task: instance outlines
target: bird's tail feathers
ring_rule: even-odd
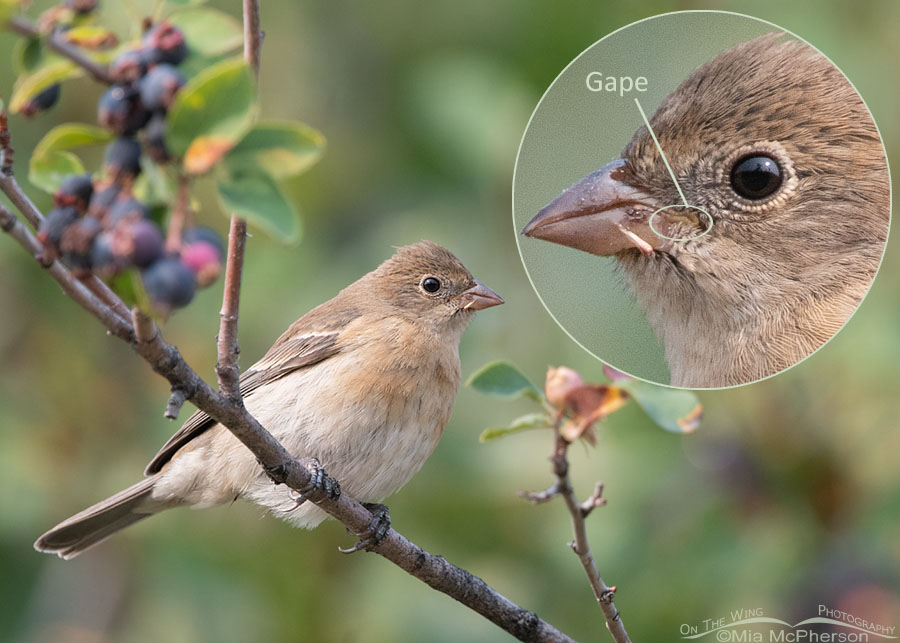
[[[154,507],[148,502],[157,476],[151,476],[88,508],[62,522],[41,536],[34,544],[36,550],[46,553],[55,553],[64,559],[69,559],[102,542],[117,532],[165,508],[158,505]]]

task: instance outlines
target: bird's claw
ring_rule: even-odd
[[[337,480],[328,476],[325,470],[315,457],[299,459],[299,463],[306,468],[310,475],[310,482],[300,491],[289,489],[290,498],[295,502],[295,506],[288,511],[292,511],[306,502],[311,494],[315,492],[320,492],[332,500],[338,499],[341,494],[340,486]]]
[[[370,551],[381,544],[385,539],[390,531],[391,527],[391,520],[389,510],[387,506],[376,503],[363,503],[363,505],[372,515],[372,519],[365,531],[357,534],[360,540],[354,545],[348,549],[338,548],[342,553],[347,554],[362,550]]]

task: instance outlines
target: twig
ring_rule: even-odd
[[[168,252],[178,252],[182,246],[182,236],[190,215],[190,179],[188,175],[182,172],[178,178],[178,187],[175,204],[172,210],[169,222],[165,245]]]
[[[239,313],[240,294],[246,239],[246,221],[232,214],[230,223],[225,271],[222,307],[220,313],[220,328],[217,340],[217,358],[216,371],[219,390],[230,399],[236,402],[241,402],[238,359],[240,350],[237,337]],[[244,48],[244,58],[258,76],[262,35],[260,29],[259,4],[258,0],[243,0]]]
[[[261,48],[263,36],[260,26],[259,4],[258,0],[243,0],[244,49],[244,56],[245,60],[253,70],[257,76],[259,72]]]
[[[551,458],[553,472],[557,479],[554,485],[542,492],[520,492],[521,495],[534,503],[544,502],[559,494],[562,497],[570,514],[573,526],[574,540],[570,545],[584,567],[589,583],[605,617],[606,625],[616,643],[631,643],[620,616],[613,603],[616,587],[607,586],[600,575],[587,539],[585,519],[594,508],[604,505],[606,500],[602,498],[603,484],[598,482],[593,493],[584,503],[579,503],[576,499],[569,475],[569,466],[567,458],[569,443],[561,434],[560,430],[564,417],[562,412],[558,412],[553,425],[555,441],[553,454]]]
[[[173,387],[164,414],[165,419],[176,420],[181,409],[186,400],[186,393],[177,387]]]
[[[79,48],[73,45],[60,36],[59,32],[54,32],[47,37],[47,44],[49,48],[61,56],[68,59],[88,72],[93,78],[102,83],[107,84],[113,83],[106,66],[98,63],[89,57]],[[6,24],[11,31],[28,38],[38,38],[43,35],[35,24],[22,16],[13,16]]]

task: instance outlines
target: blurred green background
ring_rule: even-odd
[[[618,27],[659,12],[693,8],[745,10],[782,25],[820,48],[854,81],[880,125],[890,155],[898,158],[898,3],[655,2],[393,1],[268,1],[263,3],[264,44],[261,89],[265,116],[301,119],[325,132],[330,144],[324,160],[294,186],[305,208],[303,241],[287,248],[258,233],[249,241],[241,322],[243,365],[251,364],[289,323],[391,254],[393,246],[428,238],[454,250],[478,277],[505,297],[507,305],[478,315],[460,347],[465,375],[495,358],[509,358],[540,382],[548,364],[566,364],[598,379],[601,365],[572,342],[543,309],[520,266],[510,215],[510,183],[519,138],[539,97],[565,65],[594,41]],[[149,458],[177,427],[162,418],[168,387],[120,342],[109,338],[9,239],[0,239],[0,612],[0,641],[505,641],[506,633],[374,555],[341,556],[335,548],[353,541],[334,521],[312,532],[296,531],[243,503],[199,512],[178,509],[145,522],[70,563],[33,552],[31,542],[54,523],[136,480]],[[661,432],[631,405],[603,425],[597,449],[572,449],[573,476],[582,496],[601,478],[610,503],[589,518],[590,539],[605,581],[620,588],[616,601],[634,641],[679,641],[679,627],[751,606],[792,623],[813,616],[819,602],[888,625],[900,626],[900,335],[897,321],[900,257],[890,246],[882,271],[860,312],[829,346],[784,375],[749,387],[702,394],[707,418],[698,433],[686,439]],[[526,403],[502,403],[463,388],[442,443],[418,476],[389,502],[396,527],[413,541],[463,567],[581,641],[609,640],[579,563],[567,546],[571,528],[561,502],[533,507],[516,497],[517,489],[548,486],[550,434],[535,431],[481,446],[477,434],[530,410]],[[205,377],[212,377],[220,284],[169,321],[164,332]],[[25,177],[29,153],[46,129],[65,120],[93,122],[99,88],[86,80],[65,86],[59,108],[32,121],[11,117],[19,177]],[[225,221],[210,198],[201,219],[225,231]],[[9,97],[13,72],[0,69],[0,94]],[[0,51],[9,53],[15,38],[2,33]],[[122,16],[133,2],[107,3]],[[213,3],[238,15],[238,1]],[[31,190],[44,208],[49,199]]]

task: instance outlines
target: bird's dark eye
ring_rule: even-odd
[[[731,186],[738,195],[746,199],[753,200],[763,199],[771,195],[778,190],[782,183],[782,172],[777,162],[769,156],[751,155],[739,159],[732,168],[731,175]]]
[[[427,293],[434,293],[438,291],[441,287],[441,282],[437,278],[431,277],[427,277],[421,282],[421,286]]]

